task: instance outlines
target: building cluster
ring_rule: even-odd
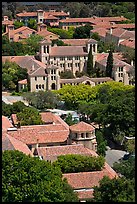
[[[76,76],[76,72],[87,72],[87,64],[88,56],[90,48],[92,49],[93,60],[93,64],[94,68],[99,68],[100,70],[105,72],[107,61],[108,53],[98,53],[97,49],[98,43],[97,41],[91,38],[89,39],[62,39],[63,42],[70,46],[56,46],[58,45],[51,46],[53,40],[59,39],[59,36],[51,32],[47,31],[47,25],[54,26],[67,30],[71,27],[76,27],[86,25],[84,24],[88,23],[94,28],[90,31],[91,37],[93,33],[97,33],[102,41],[107,42],[113,42],[118,49],[119,53],[114,53],[114,60],[113,65],[112,78],[116,81],[122,82],[126,85],[129,84],[133,84],[133,78],[134,66],[133,61],[129,64],[125,62],[121,54],[120,53],[127,47],[128,47],[134,50],[135,48],[135,31],[131,29],[135,29],[135,24],[121,24],[121,22],[127,20],[125,17],[98,17],[94,16],[89,18],[70,18],[68,13],[62,12],[37,10],[36,12],[24,12],[16,14],[17,20],[26,22],[26,26],[23,26],[17,29],[14,29],[13,21],[8,20],[7,16],[4,16],[4,21],[3,19],[2,24],[6,26],[6,32],[2,35],[7,35],[10,41],[18,42],[29,37],[32,34],[37,34],[43,37],[45,39],[40,42],[40,47],[39,52],[36,57],[32,56],[3,56],[2,59],[3,63],[7,59],[11,61],[16,63],[23,68],[27,68],[29,77],[30,85],[30,91],[49,90],[57,90],[63,87],[63,85],[68,84],[76,85],[80,83],[88,84],[92,86],[108,81],[113,79],[107,77],[97,78],[90,78],[85,76],[80,78],[68,79],[60,79],[60,73],[68,70],[72,71],[73,75]],[[37,31],[28,27],[27,28],[27,23],[30,18],[34,18],[37,22]],[[25,79],[18,82],[19,87],[19,91],[27,86],[28,81],[29,80]]]
[[[80,122],[74,125],[69,126],[58,116],[50,112],[45,112],[41,113],[41,117],[44,122],[44,125],[38,125],[18,126],[18,122],[16,114],[12,114],[10,119],[2,115],[2,151],[9,150],[17,150],[22,152],[27,155],[34,157],[38,157],[42,160],[54,162],[53,161],[57,160],[57,157],[61,155],[74,154],[78,154],[88,156],[99,156],[96,152],[97,148],[97,145],[95,133],[95,128],[90,124],[84,122]],[[79,200],[82,201],[93,197],[93,186],[99,185],[99,181],[104,177],[102,176],[107,176],[110,178],[118,177],[115,171],[105,162],[104,168],[100,171],[86,172],[73,173],[69,173],[63,174],[63,178],[66,178],[74,190],[74,191],[78,193]]]

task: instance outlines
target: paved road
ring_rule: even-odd
[[[108,147],[107,146],[108,150],[107,149],[106,154],[105,158],[107,163],[112,167],[114,162],[118,162],[120,158],[122,158],[126,152],[126,151],[119,150],[111,149]]]

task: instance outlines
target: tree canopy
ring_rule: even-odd
[[[135,181],[133,180],[128,180],[124,178],[115,178],[111,179],[107,177],[105,177],[100,181],[100,185],[95,187],[94,188],[93,197],[94,195],[94,201],[97,202],[135,202]]]
[[[10,62],[7,60],[6,59],[5,63],[2,64],[2,84],[3,88],[10,90],[16,90],[17,92],[18,88],[18,81],[21,80],[28,78],[27,69],[23,68],[22,68],[14,62]]]
[[[88,24],[87,24],[84,26],[76,27],[74,32],[73,37],[75,39],[90,38],[90,30],[93,29],[92,26],[91,26]]]
[[[105,161],[104,157],[100,156],[96,157],[97,156],[85,156],[77,154],[70,154],[66,155],[62,155],[58,157],[58,159],[52,164],[59,166],[61,169],[62,173],[70,173],[85,172],[94,171],[98,171],[102,170]]]
[[[75,202],[79,200],[76,195],[65,179],[62,179],[62,174],[59,167],[53,165],[49,162],[28,156],[16,150],[7,150],[2,153],[2,202]]]

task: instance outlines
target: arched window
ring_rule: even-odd
[[[51,89],[54,90],[55,90],[55,86],[56,87],[54,82],[53,84],[52,82]]]
[[[84,84],[87,85],[91,85],[89,81],[88,81]]]

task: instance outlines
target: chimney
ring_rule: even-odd
[[[40,31],[40,27],[41,23],[37,23],[37,31],[39,32]]]
[[[112,26],[110,29],[110,33],[112,36]]]
[[[8,25],[8,30],[7,28],[8,33],[8,37],[10,41],[11,36],[11,32],[14,31],[14,25]],[[13,37],[14,37],[14,36],[13,35]]]
[[[3,19],[5,21],[9,20],[8,19],[8,16],[4,16]]]
[[[131,66],[134,66],[134,63],[132,59],[131,62]]]
[[[40,24],[40,31],[47,30],[47,26],[44,24]]]

